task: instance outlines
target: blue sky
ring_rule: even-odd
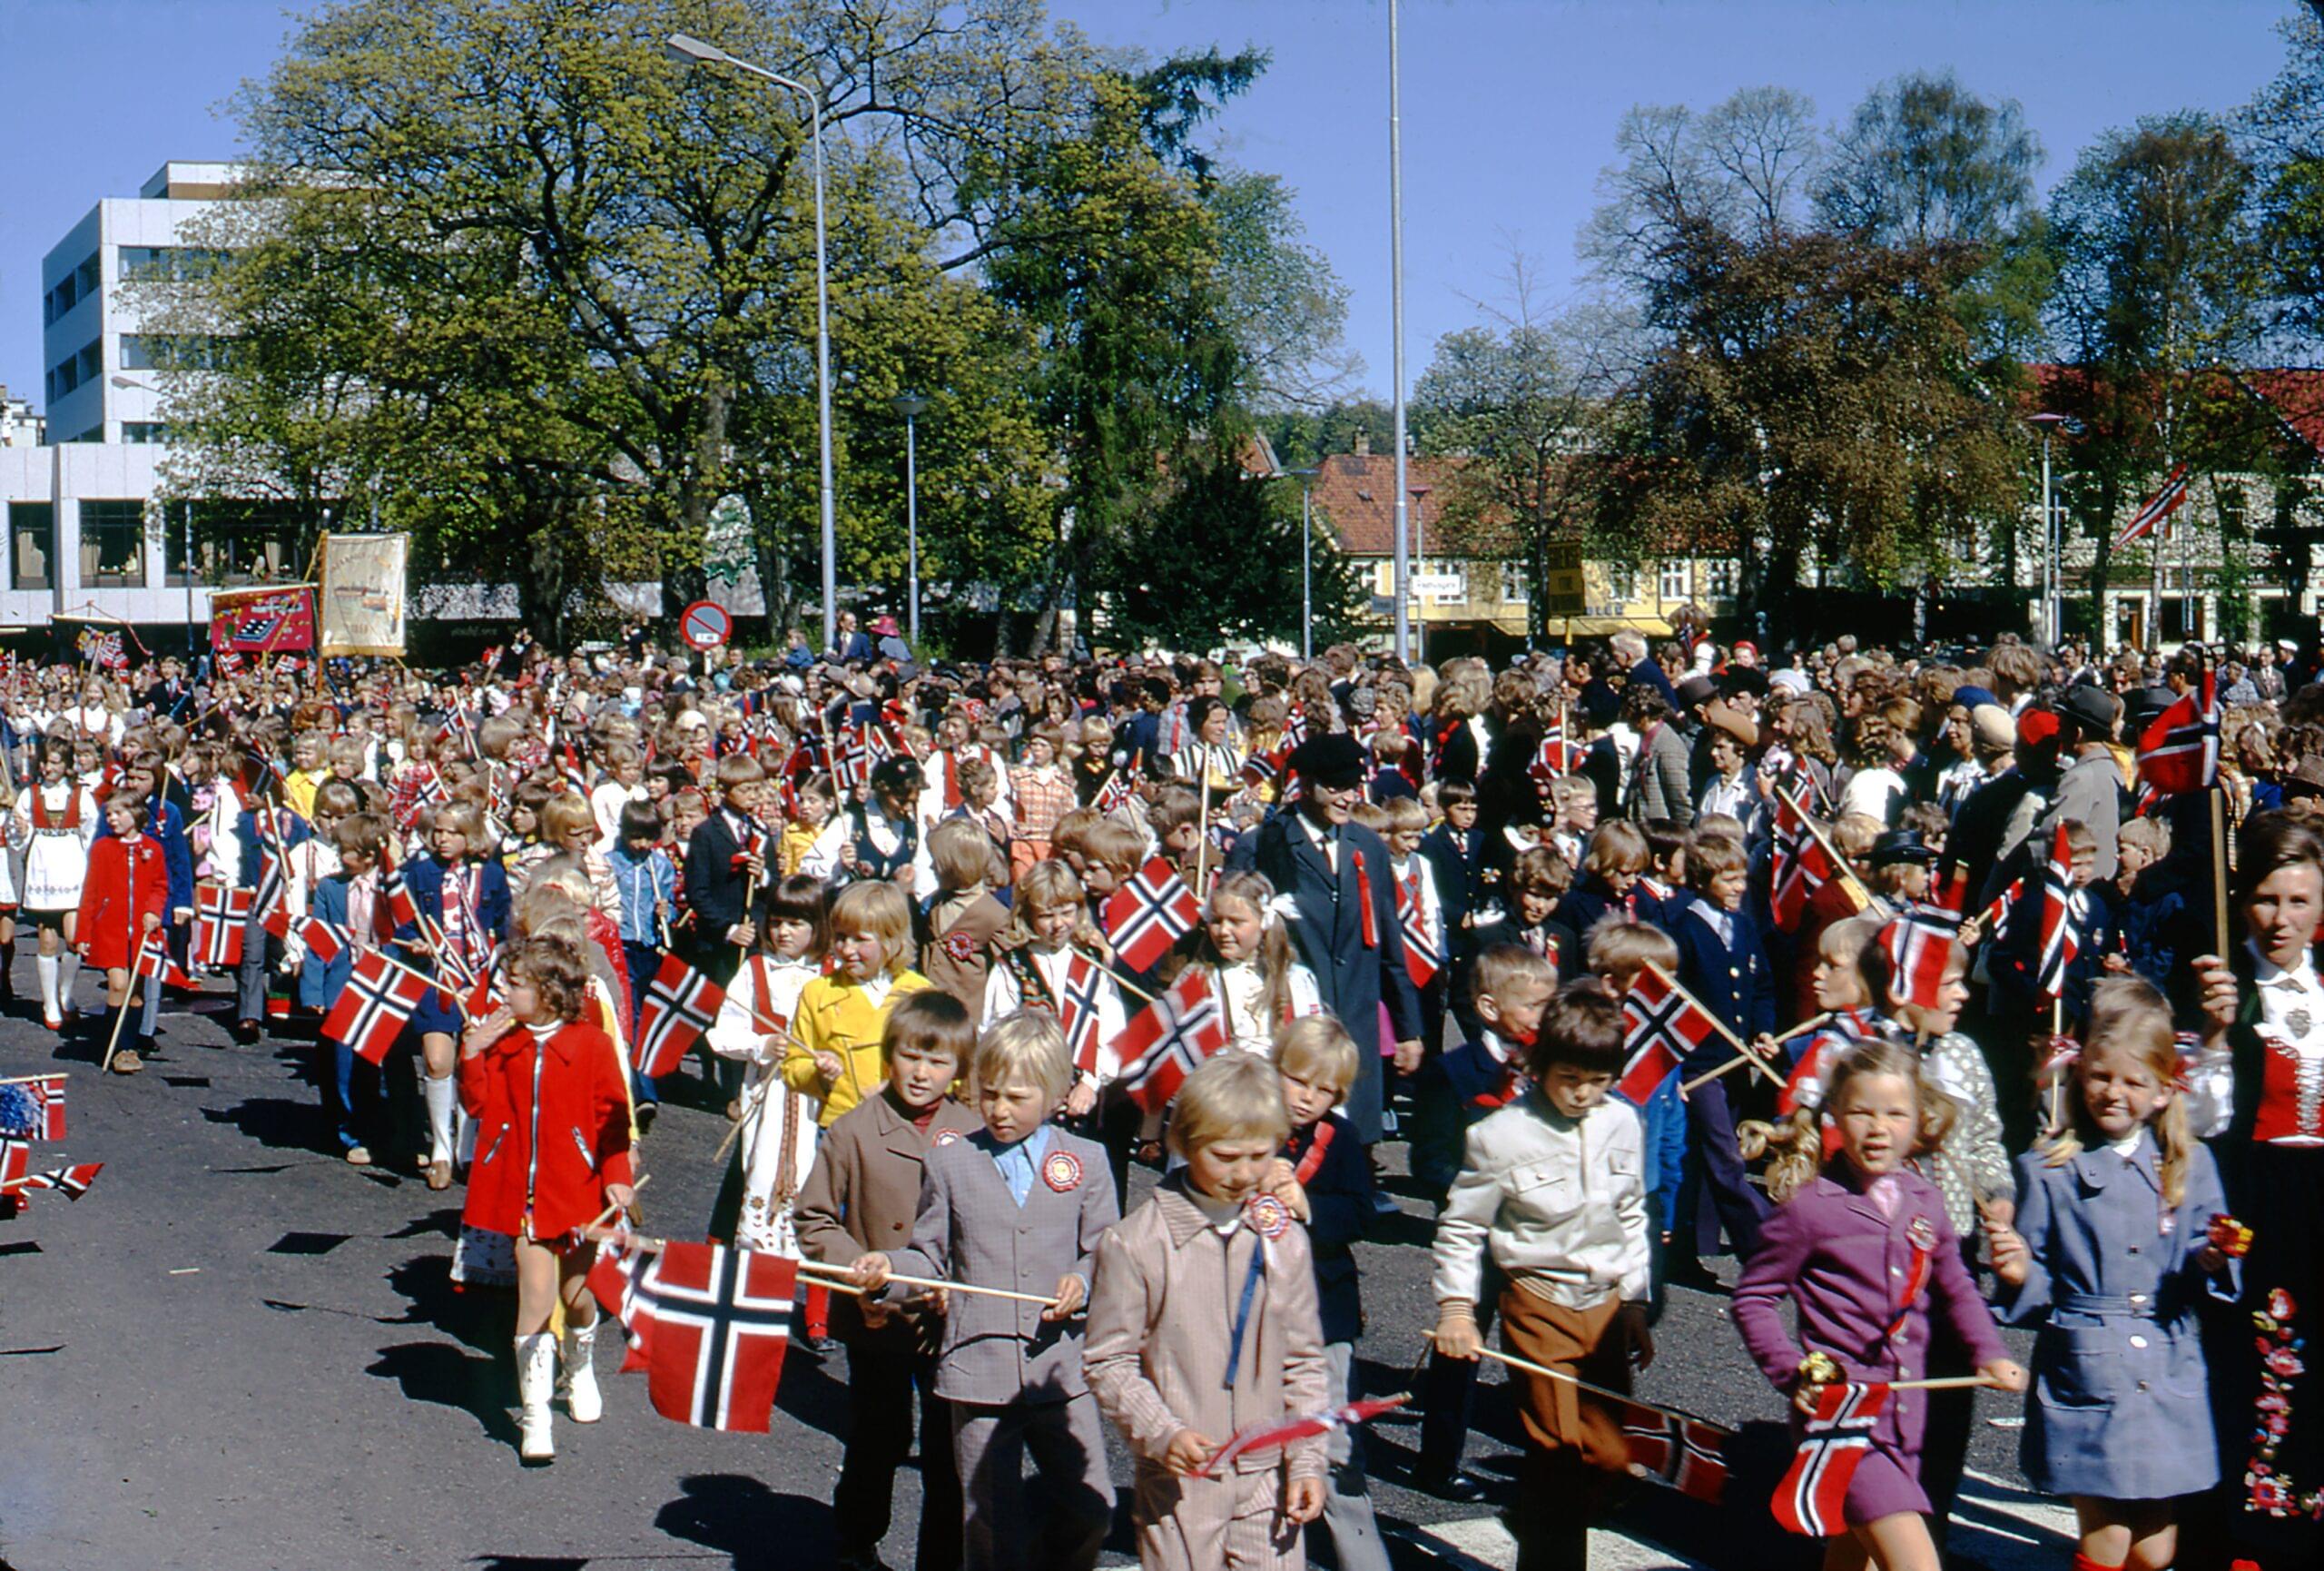
[[[1553,300],[1581,287],[1572,249],[1621,114],[1635,103],[1713,104],[1739,87],[1774,83],[1808,94],[1826,121],[1840,120],[1870,85],[1906,69],[1952,67],[1974,91],[2019,100],[2047,150],[2044,186],[2063,175],[2079,149],[2105,129],[2183,107],[2231,110],[2276,73],[2282,56],[2275,27],[2292,0],[1405,0],[1403,15],[1408,367],[1417,378],[1437,337],[1473,321],[1502,289],[1512,245],[1537,262]],[[103,195],[126,195],[166,159],[231,156],[237,138],[219,108],[241,80],[266,73],[290,25],[283,0],[0,0],[0,103],[15,152],[0,168],[0,382],[37,400],[42,379],[38,266],[46,250]],[[1219,143],[1236,163],[1281,174],[1295,190],[1311,238],[1352,291],[1348,340],[1365,360],[1364,384],[1384,395],[1390,374],[1385,0],[1050,0],[1099,42],[1151,50],[1254,44],[1273,52],[1272,70],[1219,124]]]

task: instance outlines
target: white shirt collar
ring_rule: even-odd
[[[2255,961],[2254,981],[2261,988],[2279,987],[2295,988],[2310,993],[2324,993],[2324,985],[2320,985],[2311,955],[2304,951],[2297,966],[2289,969],[2279,967],[2253,943],[2250,949]]]

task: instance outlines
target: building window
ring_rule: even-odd
[[[2224,484],[2218,488],[2216,493],[2219,527],[2223,538],[2240,540],[2246,538],[2249,509],[2247,493],[2240,484]]]
[[[1664,561],[1659,569],[1658,593],[1663,600],[1682,602],[1689,598],[1689,565],[1686,560]]]
[[[1739,564],[1732,559],[1715,559],[1705,564],[1705,594],[1712,599],[1732,599],[1739,593]]]
[[[1612,601],[1618,605],[1626,605],[1638,599],[1638,571],[1632,567],[1610,565],[1603,569],[1608,590]]]
[[[54,510],[52,502],[17,502],[6,506],[13,567],[12,588],[20,590],[47,590],[53,587],[50,566],[54,548]]]
[[[225,588],[290,581],[296,576],[289,568],[299,529],[295,513],[283,504],[261,502],[211,501],[190,504],[199,585]],[[171,503],[164,509],[165,581],[171,588],[186,586],[188,503]]]
[[[1522,603],[1528,599],[1528,588],[1526,569],[1522,563],[1504,561],[1500,565],[1501,579],[1501,600],[1510,603]]]
[[[165,371],[217,369],[222,362],[222,340],[206,335],[122,334],[120,340],[121,364],[123,370],[152,370]]]
[[[128,444],[149,445],[166,443],[167,439],[167,423],[160,421],[123,421],[123,440]]]
[[[144,559],[145,503],[136,499],[120,500],[83,500],[79,505],[81,586],[92,588],[143,588],[146,579]]]
[[[1393,597],[1394,590],[1394,571],[1393,560],[1384,560],[1376,566],[1374,572],[1374,593],[1383,597]]]
[[[146,247],[126,246],[120,248],[119,274],[123,281],[155,282],[184,282],[208,278],[226,262],[228,253],[221,250],[190,247]]]
[[[1451,579],[1452,586],[1451,592],[1434,597],[1434,603],[1440,606],[1462,606],[1467,604],[1468,597],[1465,564],[1454,561],[1439,561],[1433,569],[1437,575]]]

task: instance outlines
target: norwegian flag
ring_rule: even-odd
[[[1872,1433],[1884,1411],[1891,1390],[1887,1385],[1846,1383],[1826,1386],[1818,1391],[1815,1413],[1807,1421],[1796,1456],[1777,1487],[1771,1505],[1777,1522],[1787,1531],[1812,1537],[1831,1537],[1846,1531],[1842,1508],[1854,1471],[1870,1448]]]
[[[109,670],[125,670],[130,663],[120,631],[99,632],[85,628],[79,637],[79,647],[84,660]]]
[[[246,665],[245,657],[239,652],[231,650],[216,652],[212,660],[220,674],[228,677],[239,677],[242,673]]]
[[[1733,1433],[1707,1420],[1637,1403],[1622,1403],[1615,1409],[1629,1451],[1629,1471],[1712,1505],[1721,1503],[1728,1471],[1723,1449]]]
[[[1133,786],[1129,774],[1118,767],[1110,772],[1093,796],[1091,806],[1102,815],[1110,815],[1129,804],[1133,795]]]
[[[299,926],[300,940],[307,953],[328,967],[355,941],[353,932],[349,926],[326,921],[317,916],[310,916]]]
[[[1587,748],[1566,739],[1562,720],[1551,720],[1545,724],[1541,741],[1528,764],[1528,774],[1538,785],[1578,769],[1587,758]]]
[[[2186,694],[2147,726],[2138,743],[2137,775],[2142,785],[2161,794],[2182,794],[2208,789],[2217,784],[2220,756],[2221,710],[2218,698],[2216,672],[2205,668],[2197,689]]]
[[[56,1141],[65,1138],[66,1075],[59,1073],[31,1078],[15,1083],[0,1084],[0,1138]]]
[[[147,935],[137,954],[134,969],[138,979],[158,978],[165,987],[190,990],[195,986],[192,979],[168,952],[159,930]]]
[[[2055,998],[2063,993],[2068,969],[2079,953],[2077,921],[2083,903],[2072,879],[2072,855],[2065,822],[2056,825],[2050,858],[2043,870],[2043,887],[2042,943],[2037,984],[2041,992]]]
[[[1280,740],[1280,747],[1285,756],[1307,738],[1310,732],[1310,723],[1303,703],[1294,702],[1289,705],[1287,717]]]
[[[681,1424],[737,1432],[767,1433],[788,1340],[797,1277],[797,1261],[772,1253],[698,1243],[669,1242],[650,1255],[627,1243],[604,1252],[588,1278],[593,1293],[623,1327],[629,1345],[622,1370],[646,1369],[649,1398],[657,1413]]]
[[[1812,895],[1836,874],[1830,856],[1789,795],[1778,792],[1772,845],[1771,880],[1771,910],[1777,928],[1787,933],[1796,932]]]
[[[63,1192],[69,1200],[76,1200],[86,1192],[103,1164],[91,1163],[39,1171],[29,1171],[29,1147],[15,1141],[0,1140],[0,1191],[22,1204],[33,1190]]]
[[[665,953],[642,1000],[632,1052],[635,1069],[645,1078],[657,1078],[674,1072],[692,1046],[714,1022],[724,1001],[724,990],[675,953]]]
[[[1255,752],[1246,758],[1239,770],[1239,777],[1245,789],[1255,789],[1279,784],[1286,766],[1287,748],[1280,746],[1271,751]]]
[[[290,929],[291,916],[287,897],[287,884],[280,859],[271,848],[261,851],[259,882],[251,907],[261,929],[278,940],[286,939]]]
[[[1068,1049],[1076,1065],[1085,1072],[1096,1072],[1099,1067],[1099,985],[1103,976],[1099,965],[1086,956],[1076,953],[1068,958],[1059,1001],[1059,1019]]]
[[[1215,1451],[1193,1477],[1215,1477],[1226,1471],[1238,1457],[1250,1453],[1279,1449],[1297,1441],[1355,1425],[1398,1408],[1410,1399],[1408,1393],[1388,1398],[1362,1400],[1270,1424],[1256,1425],[1237,1433]]]
[[[1157,1112],[1167,1105],[1187,1073],[1230,1041],[1225,1013],[1199,968],[1190,967],[1131,1022],[1117,1040],[1115,1050],[1125,1064],[1118,1080],[1133,1101],[1148,1112]]]
[[[566,791],[586,797],[589,794],[588,777],[580,761],[576,748],[572,742],[566,741],[561,746],[560,774]]]
[[[2144,537],[2180,508],[2186,499],[2190,467],[2182,461],[2171,469],[2160,489],[2143,503],[2115,540],[2114,548],[2119,549]]]
[[[2024,892],[2024,881],[2022,876],[2012,881],[1979,915],[1978,924],[1981,929],[1997,942],[2004,938],[2008,931],[2008,915]]]
[[[1792,1070],[1777,1097],[1778,1113],[1787,1116],[1801,1107],[1820,1107],[1824,1090],[1839,1058],[1856,1045],[1877,1035],[1877,1018],[1870,1010],[1851,1009],[1836,1012],[1830,1023],[1816,1033]]]
[[[418,927],[420,921],[420,913],[402,869],[399,865],[390,869],[381,877],[379,894],[388,909],[391,924],[397,928]]]
[[[357,957],[347,984],[320,1028],[323,1038],[347,1045],[352,1052],[375,1065],[381,1064],[431,987],[427,979],[390,964],[383,954],[370,951]]]
[[[1442,969],[1442,954],[1431,934],[1420,891],[1420,876],[1417,870],[1412,877],[1396,881],[1397,905],[1408,975],[1416,988],[1426,989]]]
[[[843,797],[852,796],[860,788],[868,785],[875,759],[864,733],[851,726],[842,726],[834,737],[831,765],[833,780]]]
[[[196,890],[196,914],[192,936],[192,951],[199,963],[214,970],[239,966],[242,954],[245,924],[251,911],[252,891],[211,885]]]
[[[1886,924],[1877,936],[1889,960],[1894,991],[1907,1003],[1922,1008],[1941,1009],[1941,994],[1960,939],[1963,920],[1958,903],[1966,895],[1963,883],[1956,878],[1936,901],[1917,904]]]
[[[1620,1007],[1625,1027],[1625,1067],[1614,1089],[1631,1102],[1641,1105],[1691,1052],[1718,1033],[1717,1023],[1655,966],[1642,967]]]
[[[1108,937],[1118,956],[1134,972],[1150,970],[1183,934],[1192,930],[1200,921],[1200,909],[1193,894],[1167,859],[1157,856],[1109,898],[1104,914]]]

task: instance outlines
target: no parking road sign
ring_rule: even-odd
[[[725,644],[732,637],[733,626],[731,614],[723,607],[706,599],[689,604],[681,617],[681,637],[691,648],[704,652]]]

